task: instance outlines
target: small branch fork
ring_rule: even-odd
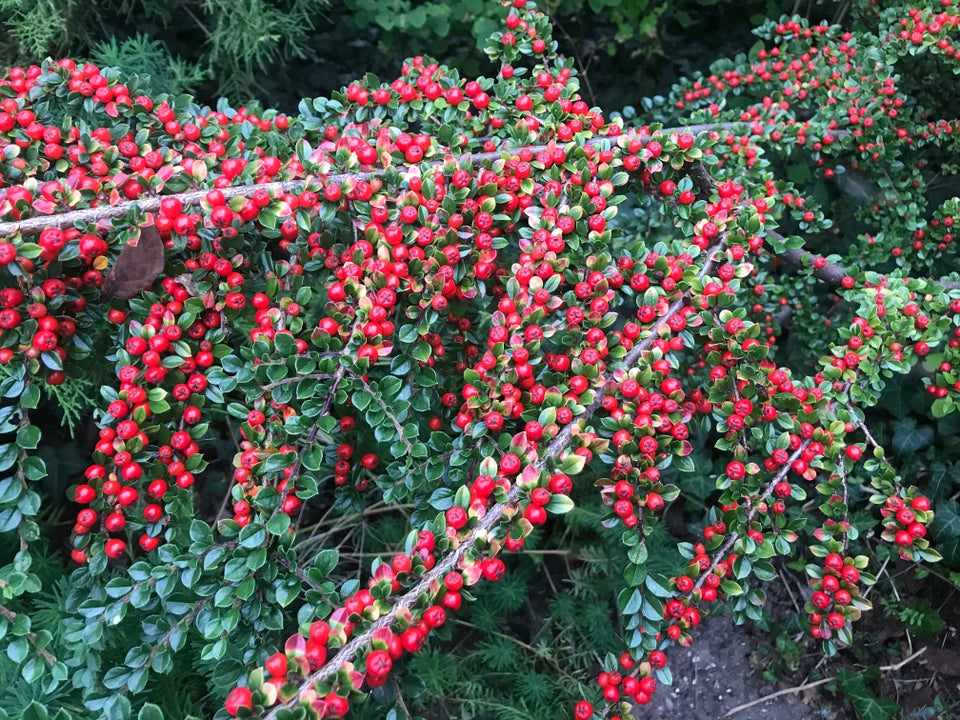
[[[379,393],[373,391],[368,382],[359,375],[351,371],[350,376],[362,383],[363,387],[371,396],[373,400],[380,408],[384,414],[391,422],[399,440],[404,446],[409,456],[412,457],[414,448],[406,436],[403,426],[396,416],[390,409]]]
[[[67,228],[79,223],[93,223],[125,216],[131,211],[138,210],[144,213],[159,212],[162,200],[169,198],[179,199],[185,207],[200,206],[211,189],[204,189],[181,193],[143,198],[114,204],[33,217],[18,221],[0,222],[0,238],[16,235],[35,235],[48,228]],[[367,180],[384,175],[385,170],[359,171],[276,182],[233,186],[220,190],[225,198],[246,197],[259,190],[282,194],[302,190],[314,183],[338,184],[350,180]],[[679,133],[698,134],[704,132],[734,131],[745,126],[743,122],[724,122],[670,127],[648,132],[643,127],[640,132],[627,135],[647,142],[657,137],[664,137]],[[789,263],[802,268],[812,268],[814,276],[834,284],[838,284],[847,271],[841,266],[830,262],[822,268],[813,268],[813,254],[800,249],[784,251],[778,255]],[[517,148],[505,148],[492,152],[466,155],[474,165],[487,161],[495,161],[524,149],[537,153],[551,149],[552,145],[537,145]],[[689,166],[686,170],[702,190],[714,184],[703,165]],[[616,145],[618,136],[601,136],[586,141],[585,145],[596,146],[609,142]],[[423,173],[441,168],[451,155],[443,160],[423,165]],[[769,230],[767,234],[779,240],[784,238]],[[846,133],[842,132],[833,133],[838,137]]]
[[[474,545],[501,521],[508,507],[516,503],[519,496],[519,486],[515,485],[508,492],[506,501],[495,505],[489,509],[458,547],[421,578],[417,584],[398,599],[391,609],[377,620],[366,630],[341,647],[335,656],[318,670],[304,677],[300,687],[305,688],[317,683],[330,680],[339,670],[342,665],[352,661],[363,647],[368,645],[377,631],[393,624],[401,612],[410,608],[424,596],[433,591],[433,587],[449,572],[455,568]],[[690,291],[686,291],[670,305],[667,311],[651,330],[649,335],[634,346],[624,358],[623,363],[629,367],[639,362],[644,354],[652,348],[661,328],[666,327],[668,320],[681,311],[687,300]],[[548,459],[558,456],[569,444],[573,435],[573,423],[566,426],[548,443],[534,467],[540,471],[545,470]],[[578,418],[579,422],[589,421],[601,405],[603,399],[606,395],[605,382],[596,382],[596,397]],[[715,263],[715,258],[722,246],[722,242],[707,250],[707,259],[699,275],[701,278],[708,274]],[[280,710],[294,707],[298,699],[294,698],[290,702],[277,704],[264,716],[265,720],[276,720]]]
[[[776,474],[767,484],[760,494],[761,498],[769,496],[777,484],[785,479],[790,470],[792,463],[800,457],[803,452],[809,445],[811,441],[809,439],[802,442]],[[709,568],[698,577],[693,588],[698,589],[705,583],[706,579],[719,564],[728,554],[730,550],[740,537],[739,531],[734,531],[730,535],[714,556]],[[753,505],[749,510],[743,526],[747,528],[759,512],[757,505]]]
[[[185,207],[200,206],[210,192],[210,188],[182,193],[149,197],[114,204],[33,217],[18,221],[0,222],[0,238],[10,237],[18,233],[22,235],[35,235],[48,228],[67,228],[80,223],[95,223],[125,216],[136,209],[144,213],[159,212],[162,200],[169,198],[179,199]],[[340,184],[348,180],[360,181],[382,176],[386,169],[367,170],[275,182],[232,186],[221,190],[224,198],[246,197],[259,190],[282,194],[302,190],[314,183]],[[848,272],[841,264],[828,262],[817,268],[814,264],[815,255],[804,249],[787,249],[777,253],[777,257],[791,265],[811,271],[812,275],[832,285],[839,285]],[[679,133],[698,134],[704,132],[734,131],[747,124],[739,122],[723,122],[670,127],[648,132],[645,127],[639,132],[627,136],[647,142],[653,139]],[[465,155],[476,165],[486,161],[495,161],[524,149],[537,153],[552,149],[549,144],[514,148],[505,148],[492,152]],[[684,168],[702,193],[713,187],[713,180],[706,168],[698,164]],[[586,141],[585,145],[596,146],[609,142],[615,144],[618,136],[601,136]],[[443,160],[423,165],[423,173],[441,168],[447,160],[458,157],[451,155]],[[766,235],[780,243],[786,238],[772,230],[767,230]],[[960,283],[948,281],[941,283],[947,289],[960,288]],[[846,131],[831,133],[835,138],[845,135]]]
[[[38,656],[44,660],[48,665],[52,666],[58,662],[57,657],[44,648],[37,646],[38,638],[36,632],[28,631],[23,635],[33,647]],[[17,620],[19,614],[0,604],[0,617],[12,624]]]
[[[35,235],[48,228],[67,228],[80,223],[95,223],[124,216],[135,209],[148,214],[159,211],[162,200],[169,198],[179,199],[185,207],[200,206],[211,189],[207,188],[183,193],[149,197],[114,204],[33,217],[18,221],[0,222],[0,238],[10,237],[18,233],[22,235]],[[246,197],[259,190],[282,194],[302,190],[314,183],[340,184],[348,180],[360,181],[382,176],[386,169],[368,170],[274,182],[233,186],[220,190],[225,198]],[[828,262],[818,267],[814,266],[815,255],[803,249],[787,249],[777,253],[777,257],[791,265],[811,271],[812,275],[832,285],[839,285],[848,272],[841,264]],[[646,127],[628,136],[647,142],[653,139],[679,133],[698,134],[704,132],[734,131],[747,125],[741,122],[722,122],[669,127],[646,133]],[[502,149],[489,153],[466,154],[474,165],[487,161],[495,161],[524,148],[536,154],[551,149],[550,144]],[[686,167],[686,171],[702,192],[713,187],[713,180],[705,166],[699,164]],[[601,136],[586,141],[585,145],[596,146],[609,142],[615,144],[618,136]],[[426,164],[422,171],[427,172],[441,168],[448,159],[455,156],[451,155],[443,160]],[[784,237],[772,230],[767,230],[766,235],[779,242],[784,241]],[[960,288],[960,283],[948,281],[941,283],[947,289]],[[842,137],[847,131],[831,132],[832,137]]]

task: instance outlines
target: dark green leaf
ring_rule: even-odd
[[[257,548],[265,545],[267,538],[267,533],[263,526],[257,523],[252,523],[241,529],[239,536],[239,541],[241,546],[247,548]]]
[[[898,705],[889,699],[875,697],[867,686],[867,676],[863,673],[842,668],[837,677],[839,687],[856,712],[858,717],[862,720],[893,720],[898,714]]]

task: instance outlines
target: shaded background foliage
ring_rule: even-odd
[[[294,110],[302,97],[325,95],[366,72],[391,75],[408,55],[427,54],[470,75],[486,71],[479,48],[493,29],[501,6],[489,0],[451,0],[442,3],[413,0],[169,0],[0,0],[0,66],[36,61],[46,56],[88,58],[93,62],[150,77],[149,90],[190,93],[208,103],[225,96],[236,102],[253,99],[288,112]],[[673,81],[721,55],[732,54],[752,45],[751,29],[763,19],[794,11],[792,0],[683,0],[674,3],[661,0],[550,0],[541,5],[554,21],[564,54],[575,58],[579,71],[587,70],[586,100],[613,109],[667,89]],[[830,2],[823,14],[831,17],[837,4]]]

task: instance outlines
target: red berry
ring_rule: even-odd
[[[386,651],[382,650],[375,650],[366,657],[366,667],[368,674],[378,677],[386,676],[392,668],[392,659]]]
[[[834,570],[840,571],[843,567],[843,559],[838,553],[829,553],[824,559],[824,566]]]
[[[284,677],[287,673],[287,668],[288,664],[286,655],[278,652],[270,656],[265,663],[265,670],[273,677]]]
[[[835,630],[838,630],[844,627],[845,623],[845,619],[844,616],[838,613],[831,613],[827,615],[827,623],[829,627]]]
[[[447,525],[456,530],[459,530],[466,526],[468,519],[467,512],[461,506],[453,506],[446,511],[445,516]]]
[[[228,714],[233,717],[237,717],[241,708],[253,710],[252,693],[250,689],[245,687],[235,687],[228,695],[225,702],[225,708]]]
[[[120,539],[114,538],[106,541],[104,548],[104,551],[109,558],[114,559],[118,558],[124,554],[126,550],[126,542]]]
[[[482,571],[483,577],[489,581],[495,582],[501,579],[505,573],[505,566],[502,560],[495,558],[484,561],[482,565]]]
[[[405,631],[401,636],[401,643],[405,651],[412,653],[418,652],[424,645],[426,638],[426,633],[417,626],[414,626]]]

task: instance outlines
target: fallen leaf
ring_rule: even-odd
[[[117,297],[127,300],[151,286],[156,277],[162,272],[164,265],[164,245],[159,233],[154,226],[148,226],[141,229],[140,236],[136,244],[127,243],[120,253],[115,263],[105,276],[100,290],[104,298]]]

